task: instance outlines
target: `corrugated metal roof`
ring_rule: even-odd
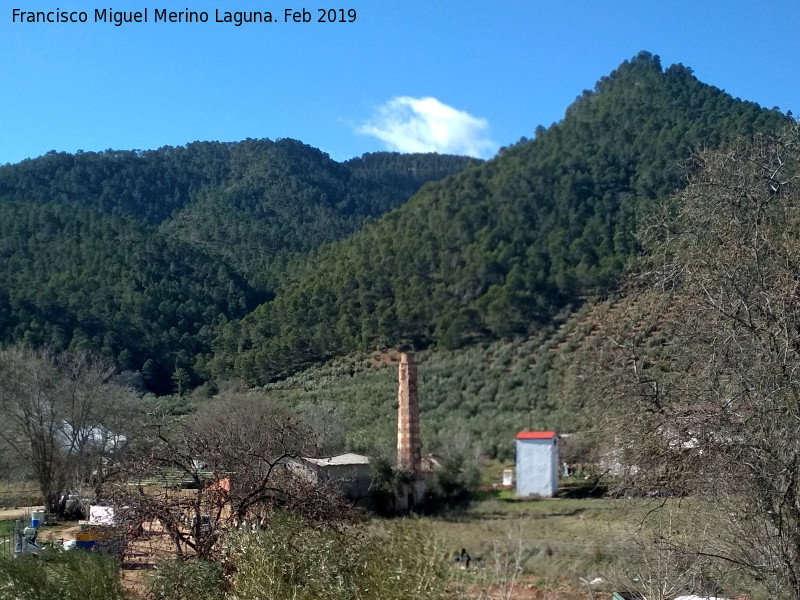
[[[317,458],[312,458],[304,457],[303,460],[319,466],[343,465],[360,464],[369,464],[369,458],[366,456],[360,455],[353,453],[346,453],[337,456]]]
[[[553,439],[556,435],[556,431],[523,431],[516,434],[516,439]]]

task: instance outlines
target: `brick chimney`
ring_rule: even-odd
[[[398,369],[398,423],[397,446],[397,464],[398,468],[418,474],[421,468],[421,456],[419,434],[419,413],[417,399],[416,367],[410,354],[401,353]]]

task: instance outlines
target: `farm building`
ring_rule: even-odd
[[[516,496],[523,496],[537,495],[544,497],[550,497],[556,494],[558,485],[558,437],[554,431],[524,431],[517,434],[516,439]]]
[[[424,501],[426,490],[424,473],[439,468],[439,462],[433,457],[422,458],[421,454],[420,441],[416,367],[412,355],[404,352],[398,356],[397,417],[397,469],[409,475],[410,479],[386,505],[377,508],[389,512],[404,513],[414,509]],[[368,457],[351,453],[331,457],[319,458],[302,457],[290,460],[297,471],[316,484],[333,484],[350,500],[364,506],[371,506],[374,499],[372,495],[372,475]]]
[[[331,484],[338,488],[346,498],[356,502],[363,501],[369,496],[372,479],[368,457],[352,453],[348,453],[330,457],[318,458],[305,457],[292,460],[307,477],[311,481],[317,484]]]

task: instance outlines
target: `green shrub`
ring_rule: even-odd
[[[149,590],[154,600],[222,600],[226,597],[225,592],[227,585],[221,565],[214,562],[198,560],[188,561],[173,560],[159,562],[156,570],[149,578]]]
[[[480,472],[474,464],[466,460],[463,455],[455,455],[443,460],[439,468],[431,472],[427,478],[428,492],[424,508],[432,513],[442,509],[467,505],[475,496],[480,479]]]
[[[237,597],[252,600],[402,600],[413,598],[420,600],[432,600],[444,597],[447,574],[442,552],[412,524],[392,523],[389,530],[380,534],[369,533],[360,525],[341,528],[313,525],[293,514],[277,514],[266,531],[240,533],[232,540],[231,551],[236,570],[233,586]]]
[[[396,467],[390,460],[384,457],[370,458],[370,468],[372,479],[370,490],[374,507],[377,513],[384,516],[391,516],[395,514],[395,500],[413,480],[412,474]]]
[[[0,558],[0,600],[49,600],[57,598],[61,600],[123,600],[125,594],[120,582],[119,562],[113,557],[74,550],[66,552],[61,551],[43,552],[38,557],[28,556],[17,558],[6,557]]]

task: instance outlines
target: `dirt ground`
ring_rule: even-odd
[[[485,588],[474,586],[465,591],[468,598],[486,600],[586,600],[592,597],[596,600],[610,600],[612,593],[593,591],[591,597],[588,591],[572,585],[549,582],[534,576],[523,576],[511,590],[497,585],[489,586]]]
[[[26,507],[6,508],[0,508],[0,521],[5,520],[12,521],[18,519],[29,519],[32,511],[37,510],[44,510],[44,506],[30,506]]]

